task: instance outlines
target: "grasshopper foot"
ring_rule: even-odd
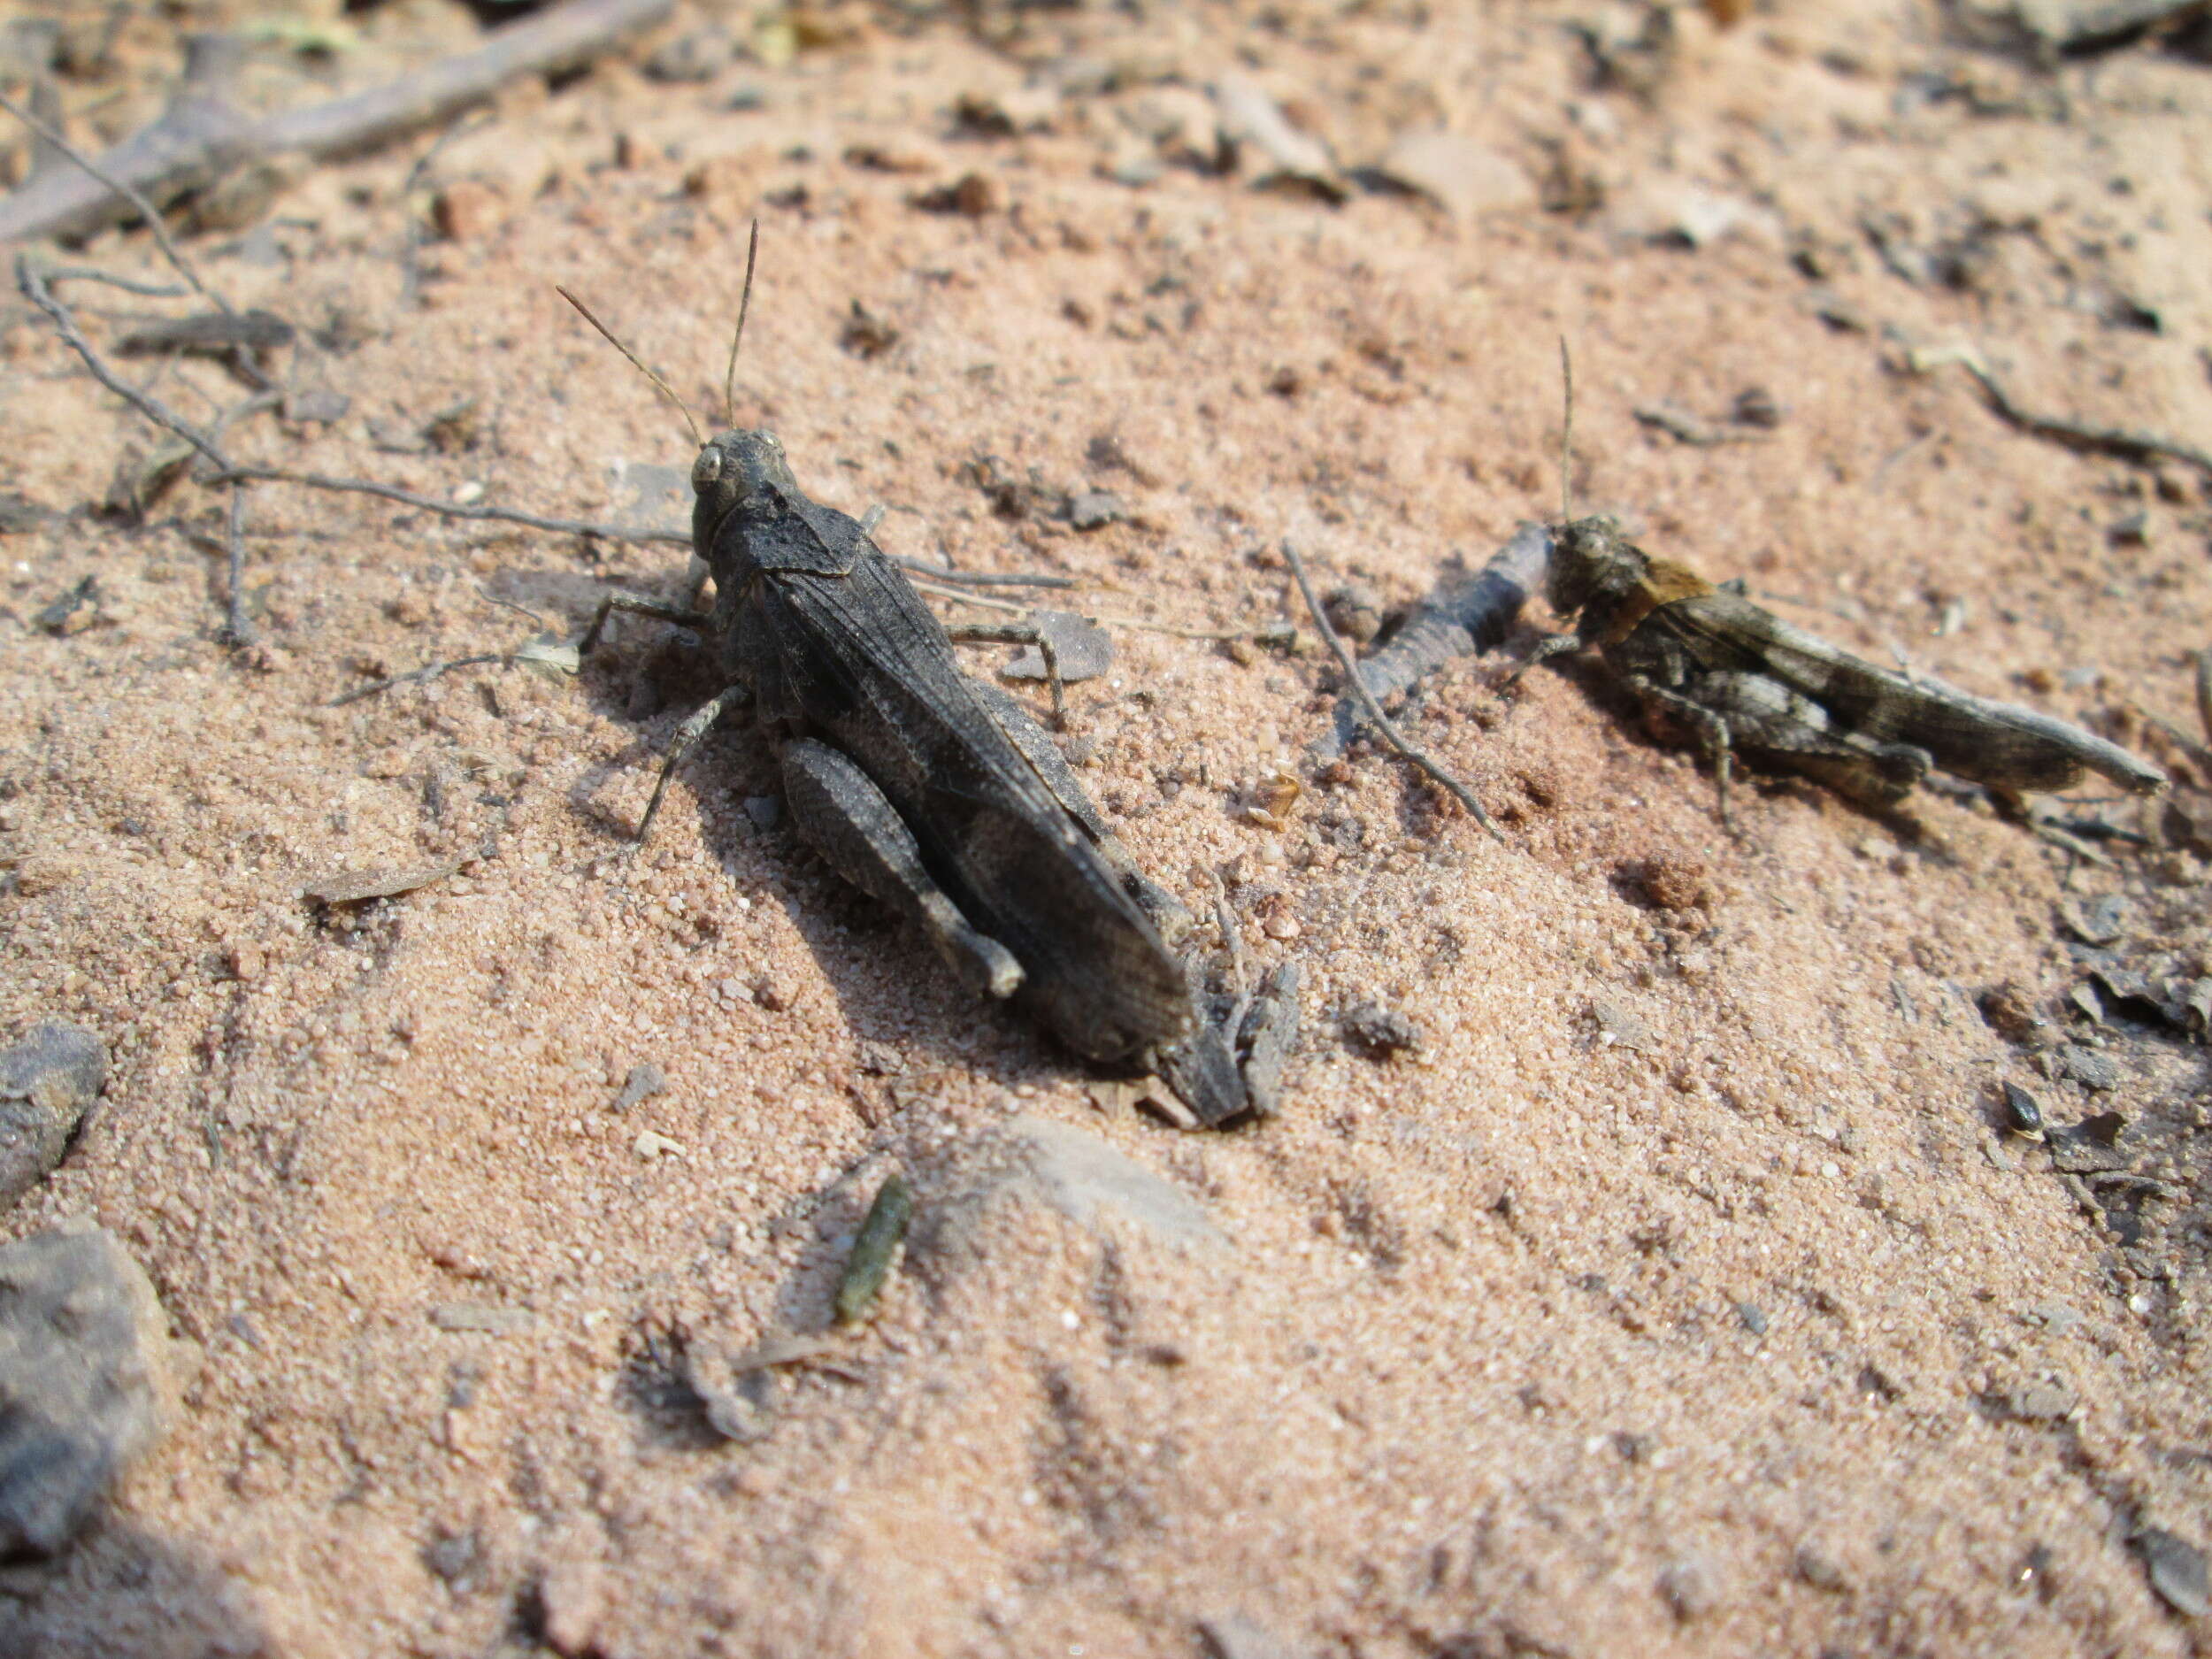
[[[1274,1117],[1280,1109],[1282,1070],[1295,1046],[1298,1033],[1300,970],[1295,963],[1286,963],[1268,976],[1247,1009],[1240,1002],[1225,1021],[1208,1020],[1196,1033],[1157,1056],[1156,1069],[1203,1127],[1215,1128],[1246,1117]]]

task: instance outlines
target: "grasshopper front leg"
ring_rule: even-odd
[[[1547,635],[1540,639],[1525,658],[1513,669],[1502,684],[1502,688],[1509,690],[1516,687],[1523,677],[1534,668],[1556,657],[1571,654],[1584,649],[1584,642],[1577,634],[1563,633]]]
[[[672,740],[652,795],[636,833],[635,841],[642,845],[662,804],[666,790],[680,761],[725,715],[751,701],[751,689],[741,681],[730,686],[686,719]]]
[[[1715,776],[1719,821],[1724,830],[1733,835],[1729,788],[1732,769],[1732,738],[1730,720],[1710,708],[1640,673],[1625,676],[1625,684],[1648,704],[1663,707],[1693,728],[1701,740]]]
[[[677,606],[643,595],[618,590],[603,597],[592,622],[579,645],[579,659],[588,659],[595,649],[611,613],[618,611],[651,617],[703,633],[713,626],[714,617],[697,609],[698,589],[695,589],[693,603],[687,606]]]

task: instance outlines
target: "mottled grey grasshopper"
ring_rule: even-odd
[[[1933,768],[2005,793],[2070,789],[2092,770],[2137,793],[2154,793],[2168,782],[2159,768],[2078,727],[2021,706],[1982,698],[1929,678],[1906,675],[1871,664],[1778,618],[1742,595],[1740,583],[1715,585],[1684,565],[1645,554],[1609,516],[1574,518],[1563,512],[1547,581],[1548,603],[1574,629],[1543,640],[1516,675],[1549,657],[1582,649],[1596,650],[1644,704],[1647,713],[1686,729],[1701,741],[1714,768],[1723,824],[1727,825],[1731,756],[1737,753],[1809,776],[1849,798],[1880,807],[1900,801]]]
[[[948,632],[859,521],[805,495],[773,433],[732,428],[703,442],[692,471],[694,546],[716,589],[710,611],[619,594],[606,598],[580,649],[588,657],[611,611],[632,611],[692,627],[711,641],[730,684],[679,729],[639,833],[641,840],[678,760],[725,714],[749,703],[780,746],[786,796],[796,829],[845,879],[919,923],[941,956],[978,995],[1024,1004],[1069,1048],[1103,1067],[1158,1072],[1203,1125],[1276,1109],[1274,1073],[1295,1018],[1295,971],[1280,974],[1227,1032],[1206,1017],[1203,995],[1171,948],[1191,926],[1187,910],[1140,872],[1038,723],[1007,693],[959,671]]]

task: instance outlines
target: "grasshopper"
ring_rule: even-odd
[[[677,763],[726,714],[749,704],[776,742],[794,827],[844,879],[918,923],[945,963],[979,996],[1022,1004],[1073,1052],[1107,1069],[1157,1072],[1205,1126],[1276,1110],[1275,1076],[1295,1022],[1295,967],[1279,972],[1226,1030],[1210,1018],[1193,970],[1173,950],[1192,926],[1184,906],[1146,878],[1097,811],[1052,741],[1011,695],[959,670],[948,632],[859,520],[808,497],[774,433],[731,427],[703,442],[692,470],[694,547],[716,590],[710,611],[618,593],[605,596],[580,649],[588,657],[615,611],[673,621],[710,640],[729,684],[678,730],[638,834],[643,840]],[[737,334],[750,301],[750,254]]]
[[[2064,791],[2093,771],[2136,793],[2155,793],[2169,781],[2161,769],[2080,728],[2024,707],[1978,697],[1935,680],[1884,670],[1780,619],[1744,595],[1740,581],[1716,585],[1682,565],[1646,554],[1606,515],[1574,519],[1565,496],[1566,448],[1571,431],[1571,370],[1568,370],[1567,434],[1563,437],[1563,518],[1547,580],[1548,602],[1573,630],[1544,638],[1512,678],[1552,656],[1594,649],[1642,703],[1647,716],[1684,727],[1700,740],[1714,770],[1721,822],[1728,826],[1731,757],[1737,752],[1809,776],[1848,798],[1876,806],[1893,805],[1936,768],[2002,793]]]

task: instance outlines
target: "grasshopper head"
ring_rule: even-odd
[[[736,429],[719,433],[702,448],[694,464],[691,480],[696,496],[694,518],[695,544],[703,549],[711,544],[716,530],[733,513],[744,519],[778,518],[789,502],[803,497],[779,439],[769,431]]]
[[[1617,519],[1601,514],[1569,522],[1557,534],[1547,586],[1547,598],[1553,610],[1563,618],[1577,615],[1595,600],[1621,597],[1636,585],[1646,561],[1624,535]]]

